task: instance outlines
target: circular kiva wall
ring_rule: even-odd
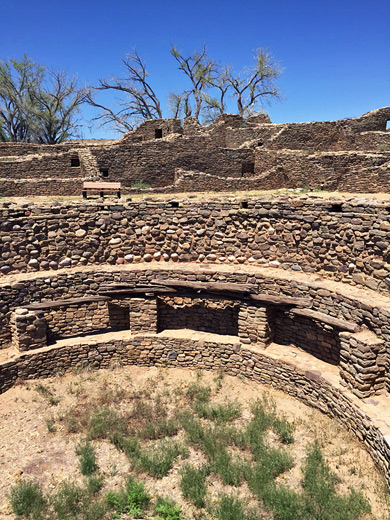
[[[317,279],[304,273],[297,273],[254,266],[219,266],[177,263],[158,264],[140,263],[136,266],[111,266],[70,268],[65,272],[24,273],[3,278],[0,287],[2,331],[3,361],[0,365],[0,390],[5,391],[18,380],[45,377],[81,366],[106,367],[116,363],[127,364],[192,367],[210,369],[221,367],[228,373],[275,386],[338,419],[362,441],[390,480],[390,429],[389,402],[386,391],[388,384],[387,348],[390,328],[390,301],[386,296],[333,281]]]
[[[7,275],[19,272],[53,270],[86,265],[106,264],[117,265],[144,262],[186,262],[253,265],[283,269],[292,272],[318,273],[327,278],[365,287],[389,294],[390,282],[390,201],[382,203],[360,199],[347,201],[327,200],[305,197],[272,201],[261,199],[210,201],[197,201],[190,199],[171,201],[128,202],[123,204],[77,203],[47,206],[3,204],[0,208],[0,273]]]
[[[0,230],[0,341],[0,392],[8,389],[19,379],[45,377],[71,368],[89,365],[103,367],[116,363],[184,366],[211,369],[221,366],[225,371],[275,386],[337,418],[363,442],[390,479],[388,468],[390,463],[389,350],[390,341],[389,250],[390,204],[365,201],[325,201],[306,198],[271,201],[258,199],[195,202],[181,201],[115,204],[85,203],[17,206],[2,204]]]

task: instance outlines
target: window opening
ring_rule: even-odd
[[[80,166],[80,162],[78,157],[73,157],[75,158],[71,158],[71,167],[78,167]]]
[[[242,163],[242,174],[250,173],[254,173],[254,163],[252,162],[244,162],[246,163]]]
[[[155,129],[155,137],[156,139],[161,138],[163,137],[163,133],[162,129]]]

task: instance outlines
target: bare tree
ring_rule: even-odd
[[[207,124],[213,122],[218,117],[226,112],[226,99],[227,93],[231,86],[229,80],[230,70],[230,66],[223,66],[215,65],[214,71],[214,75],[211,75],[210,80],[210,84],[217,93],[215,97],[208,94],[203,95],[205,104],[203,111],[204,115],[204,122]]]
[[[192,115],[192,109],[191,105],[190,100],[191,91],[185,91],[185,92],[178,94],[174,92],[170,92],[168,98],[169,111],[173,118],[188,117]]]
[[[265,48],[260,48],[256,50],[254,58],[256,62],[254,67],[236,76],[229,72],[227,80],[233,91],[233,94],[236,98],[238,113],[242,116],[248,116],[263,99],[275,98],[279,98],[279,90],[275,83],[281,73],[280,65],[274,62],[270,52]]]
[[[206,90],[210,87],[212,78],[214,73],[215,64],[207,55],[206,45],[201,52],[195,51],[189,56],[185,57],[182,52],[178,50],[176,46],[171,47],[171,54],[179,64],[179,69],[183,71],[191,81],[192,87],[190,91],[194,98],[195,104],[194,118],[198,119],[204,102]]]
[[[148,119],[157,119],[162,118],[162,111],[160,102],[149,81],[145,63],[138,54],[135,49],[133,52],[126,55],[126,58],[122,62],[125,68],[126,77],[122,78],[115,77],[110,80],[101,79],[96,87],[92,87],[87,95],[87,102],[91,105],[102,110],[101,114],[94,118],[94,120],[100,120],[102,125],[109,124],[113,124],[116,129],[123,133],[133,129],[136,123]],[[126,99],[121,101],[119,106],[122,107],[119,111],[115,111],[99,103],[95,99],[95,93],[99,91],[108,91],[110,90],[115,91],[127,95]]]

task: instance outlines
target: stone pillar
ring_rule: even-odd
[[[384,389],[385,381],[385,370],[386,358],[384,341],[380,339],[373,333],[369,331],[363,331],[358,333],[340,332],[340,339],[341,346],[340,355],[340,374],[341,378],[354,394],[361,398],[365,398],[371,395],[380,393]]]
[[[238,317],[238,335],[242,343],[249,344],[254,344],[258,343],[266,345],[271,341],[273,336],[272,317],[272,308],[256,302],[248,302],[242,301],[240,305]]]
[[[151,297],[146,297],[132,298],[130,304],[130,329],[132,333],[138,333],[142,332],[151,333],[157,333],[157,298],[153,296]]]
[[[13,347],[14,347],[20,351],[26,351],[47,346],[47,326],[43,311],[33,311],[22,308],[18,308],[12,313],[11,318],[12,342]]]

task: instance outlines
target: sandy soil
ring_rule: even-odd
[[[58,420],[73,406],[80,406],[84,403],[115,400],[119,394],[142,389],[147,393],[171,391],[170,395],[180,396],[189,382],[201,377],[200,382],[213,386],[215,400],[223,402],[227,399],[239,401],[243,406],[243,421],[249,417],[249,403],[267,391],[276,403],[279,412],[295,423],[294,443],[286,448],[294,455],[295,465],[292,470],[283,476],[283,483],[297,489],[301,475],[301,465],[305,458],[308,445],[316,439],[320,441],[325,455],[332,468],[341,477],[340,490],[347,491],[350,486],[363,491],[372,504],[372,514],[364,518],[386,519],[390,511],[384,479],[368,454],[354,438],[339,425],[325,416],[277,390],[271,390],[258,384],[223,375],[221,390],[217,390],[217,374],[204,372],[199,374],[181,369],[166,369],[129,367],[123,368],[119,367],[114,370],[89,371],[36,381],[25,382],[0,396],[0,519],[7,520],[13,519],[7,497],[11,487],[22,478],[32,478],[38,480],[46,490],[53,489],[58,482],[68,478],[81,483],[82,478],[79,472],[75,449],[80,440],[80,435],[67,433],[64,423]],[[106,487],[111,489],[122,485],[130,467],[128,459],[107,441],[94,442],[101,473],[105,476]],[[182,505],[184,514],[191,518],[192,508],[181,497],[179,482],[179,462],[172,469],[167,476],[160,480],[142,475],[146,487],[153,495],[160,494],[171,497]],[[208,480],[209,493],[215,495],[224,487],[214,477]],[[53,405],[39,391],[39,385],[44,385],[59,402]],[[190,448],[190,463],[202,463],[202,455]],[[248,490],[242,485],[238,493],[243,496],[248,495]],[[52,419],[55,431],[49,433],[47,425]],[[120,409],[127,404],[120,400],[116,406]],[[172,406],[178,406],[177,397],[172,399]]]

